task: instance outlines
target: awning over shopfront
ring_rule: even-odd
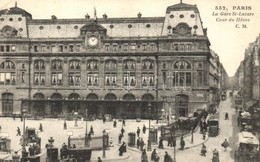
[[[251,100],[245,103],[245,109],[248,111],[250,111],[253,107],[254,109],[254,105],[255,107],[258,103],[258,101],[256,100]]]

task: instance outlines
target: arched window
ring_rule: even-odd
[[[41,59],[37,59],[39,60],[35,60],[34,63],[34,84],[37,85],[44,85],[45,83],[45,61]]]
[[[91,59],[87,61],[87,85],[90,86],[98,86],[99,84],[99,61],[96,59]]]
[[[5,115],[9,115],[13,113],[13,94],[11,93],[3,93],[2,96],[2,113]]]
[[[69,63],[69,69],[74,70],[80,70],[81,64],[80,66],[80,61],[78,60],[70,60]]]
[[[76,86],[80,84],[81,76],[81,69],[80,71],[81,67],[80,60],[72,59],[74,60],[70,60],[69,63],[69,84],[75,86]]]
[[[16,75],[15,70],[16,66],[15,66],[14,62],[13,62],[9,60],[7,60],[3,61],[0,65],[0,85],[15,85],[16,81]]]
[[[135,60],[127,59],[128,60],[124,60],[123,67],[125,70],[135,70],[136,66]]]
[[[51,66],[52,70],[61,70],[63,65],[62,64],[62,60],[56,59],[54,60],[52,60]]]
[[[150,59],[144,59],[142,62],[142,86],[153,86],[154,84],[154,61]]]
[[[108,59],[110,60],[106,60],[105,63],[105,70],[107,71],[111,70],[112,71],[116,71],[117,69],[117,61],[114,59]]]
[[[112,86],[116,85],[117,77],[117,61],[113,59],[108,59],[110,60],[106,60],[105,63],[105,85],[108,86]]]
[[[51,75],[51,81],[52,85],[62,85],[63,80],[63,76],[62,69],[63,65],[62,60],[56,59],[54,60],[52,60],[51,67],[52,70]]]
[[[43,60],[35,60],[34,63],[34,69],[39,70],[44,70],[45,68],[45,61]]]
[[[135,100],[135,96],[133,94],[129,93],[130,94],[126,94],[123,96],[123,100],[128,101],[134,101]]]
[[[98,60],[92,59],[90,60],[88,60],[87,63],[87,70],[98,70],[99,67]]]
[[[124,86],[135,86],[136,84],[136,73],[135,68],[136,70],[136,64],[135,60],[129,59],[125,60],[123,62],[123,82]]]
[[[173,84],[172,86],[176,88],[179,87],[185,88],[187,86],[191,86],[191,65],[189,61],[185,60],[177,60],[179,61],[175,61],[173,65],[173,69],[174,69],[172,78],[173,80]]]

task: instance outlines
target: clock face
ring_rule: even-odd
[[[93,36],[91,37],[89,37],[88,40],[88,44],[91,46],[96,46],[98,43],[98,38]]]

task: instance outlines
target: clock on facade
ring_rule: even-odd
[[[96,46],[98,43],[98,38],[94,36],[92,36],[88,38],[88,44],[91,46]]]

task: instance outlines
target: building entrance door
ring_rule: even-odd
[[[182,95],[177,95],[176,98],[176,107],[177,111],[179,114],[179,116],[187,116],[188,114],[188,107],[189,99],[187,95],[181,94]]]

